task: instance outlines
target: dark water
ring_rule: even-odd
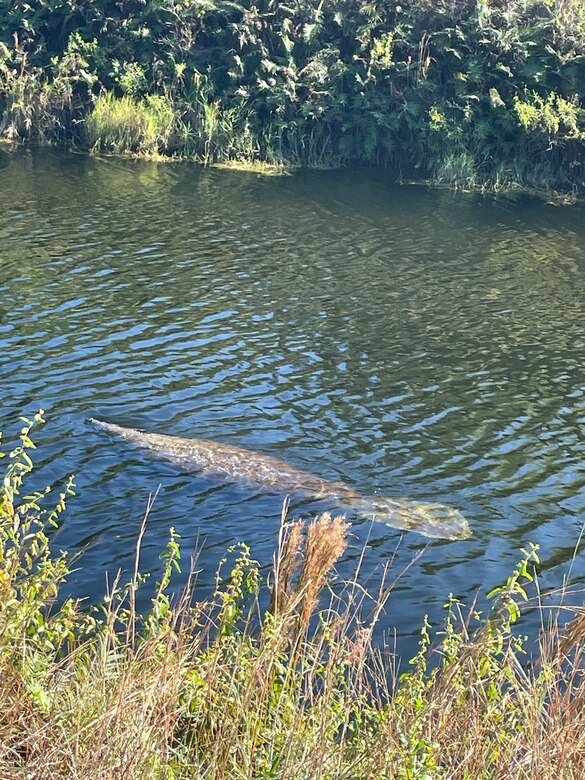
[[[106,573],[132,564],[136,537],[149,494],[161,484],[144,543],[143,568],[155,570],[171,524],[181,533],[186,554],[198,545],[201,593],[210,587],[218,561],[230,543],[245,540],[264,566],[271,560],[277,536],[280,499],[182,474],[87,426],[88,415],[164,433],[215,439],[279,456],[300,467],[371,492],[444,502],[462,510],[475,532],[471,541],[433,543],[399,581],[382,626],[412,637],[426,611],[436,623],[449,591],[465,599],[489,589],[511,573],[519,548],[531,541],[542,547],[541,587],[552,588],[568,576],[576,584],[585,576],[583,553],[571,560],[585,516],[585,209],[393,186],[381,172],[314,172],[279,178],[199,168],[188,164],[154,164],[27,151],[0,152],[0,426],[11,440],[18,431],[18,415],[45,408],[49,423],[37,433],[39,478],[53,484],[75,471],[79,490],[54,544],[84,552],[70,586],[74,592],[96,598],[104,592]],[[384,564],[394,555],[393,572],[397,575],[429,541],[379,524],[355,523],[352,545],[339,569],[349,577],[367,541],[360,581],[377,588]],[[323,508],[304,504],[297,512]]]

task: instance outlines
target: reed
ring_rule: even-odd
[[[258,141],[252,127],[252,113],[242,100],[231,101],[227,106],[215,96],[210,79],[197,72],[188,84],[184,84],[178,102],[179,110],[177,151],[179,155],[192,157],[206,165],[214,163],[234,163],[249,166],[259,161]]]
[[[283,522],[278,551],[266,585],[246,545],[233,547],[219,567],[215,595],[199,602],[193,576],[179,594],[170,596],[171,575],[181,556],[174,531],[162,557],[162,572],[144,615],[136,610],[136,592],[142,585],[139,536],[134,570],[126,580],[116,575],[100,608],[89,612],[74,600],[58,601],[58,591],[70,565],[65,555],[52,556],[46,527],[60,522],[72,481],[66,485],[50,510],[43,509],[49,493],[27,494],[31,468],[31,427],[42,423],[42,414],[24,425],[20,441],[9,455],[0,494],[0,671],[3,683],[0,704],[0,778],[127,780],[195,778],[355,779],[430,780],[465,778],[582,778],[585,774],[585,713],[583,688],[585,635],[583,607],[567,608],[569,593],[560,594],[564,612],[546,609],[539,596],[530,594],[537,549],[529,546],[508,581],[492,591],[492,611],[485,616],[449,597],[444,626],[433,636],[427,623],[422,627],[419,652],[400,675],[392,652],[373,643],[373,626],[382,619],[390,587],[371,597],[359,588],[357,577],[345,587],[335,579],[334,565],[346,548],[348,528],[343,519],[324,514],[309,524]],[[521,608],[539,609],[544,624],[538,643],[531,649],[517,626]]]
[[[92,112],[88,115],[85,125],[86,140],[93,150],[120,153],[128,152],[150,154],[164,151],[168,148],[175,123],[174,108],[164,96],[150,95],[139,100],[127,94],[119,98],[111,93],[105,92],[98,97]]]
[[[71,124],[74,100],[70,85],[61,80],[49,81],[38,71],[32,73],[23,71],[19,74],[10,74],[4,81],[0,78],[4,92],[5,109],[0,120],[0,136],[12,141],[31,141],[49,144],[66,142],[73,135]]]

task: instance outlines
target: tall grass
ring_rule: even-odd
[[[178,124],[178,150],[180,154],[191,156],[206,165],[217,162],[237,161],[250,163],[259,159],[258,141],[252,129],[251,113],[242,100],[237,100],[227,107],[213,94],[213,89],[207,77],[197,73],[188,84],[184,84],[180,105],[180,116]]]
[[[52,60],[50,75],[47,68],[29,64],[28,41],[21,41],[14,33],[12,50],[0,41],[0,136],[13,141],[31,141],[49,144],[66,144],[80,140],[79,125],[85,111],[84,107],[95,78],[87,70],[88,62],[79,49],[77,36],[73,35],[61,57]]]
[[[242,99],[226,106],[214,94],[208,78],[197,73],[189,85],[183,83],[181,95],[174,95],[174,103],[167,97],[152,95],[140,97],[128,93],[119,98],[110,92],[104,92],[98,97],[84,124],[86,144],[95,151],[142,153],[149,155],[160,153],[175,154],[182,157],[189,157],[207,165],[216,163],[246,167],[255,166],[256,170],[301,167],[325,168],[342,164],[342,158],[333,151],[331,133],[326,128],[294,122],[276,129],[269,126],[258,135],[253,128],[255,124],[253,114]]]
[[[323,515],[310,524],[284,522],[272,572],[266,585],[246,545],[236,546],[220,565],[214,597],[198,602],[192,576],[179,596],[168,595],[172,571],[179,563],[178,541],[173,531],[162,559],[162,572],[145,615],[136,611],[136,590],[141,586],[139,538],[134,572],[126,580],[117,575],[100,609],[89,613],[71,599],[57,607],[58,589],[69,569],[66,555],[51,556],[46,526],[60,522],[71,483],[64,488],[53,511],[42,510],[47,491],[24,497],[31,469],[31,425],[42,422],[41,414],[24,426],[19,445],[11,452],[0,496],[0,778],[103,780],[161,778],[329,780],[338,779],[435,780],[441,778],[582,778],[585,774],[584,642],[585,612],[580,607],[564,629],[547,621],[534,655],[529,655],[516,623],[530,583],[537,550],[530,546],[507,582],[493,591],[493,611],[483,618],[450,597],[444,627],[432,638],[427,623],[422,628],[419,652],[401,676],[391,655],[371,641],[376,622],[382,620],[389,589],[368,597],[354,580],[344,589],[330,586],[334,564],[344,552],[348,529],[343,519]]]
[[[175,124],[175,117],[172,104],[163,96],[153,94],[139,100],[127,94],[119,98],[107,91],[99,96],[92,111],[85,122],[85,131],[88,144],[95,151],[105,151],[118,153],[129,152],[152,154],[165,151],[168,147]]]
[[[50,82],[38,72],[28,73],[23,71],[8,78],[2,84],[4,95],[5,108],[0,121],[0,136],[13,141],[30,140],[43,143],[63,143],[72,135],[71,122],[73,111],[73,94],[70,84],[63,80]]]

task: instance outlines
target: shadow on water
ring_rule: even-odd
[[[154,571],[171,524],[181,533],[186,553],[198,543],[201,592],[212,586],[215,567],[226,546],[243,539],[266,567],[275,548],[281,499],[189,477],[93,431],[84,421],[90,416],[168,434],[216,439],[277,456],[327,479],[341,480],[364,491],[445,503],[460,509],[475,530],[470,541],[431,544],[418,563],[404,574],[384,624],[412,636],[427,611],[436,623],[448,592],[464,597],[487,590],[510,573],[521,546],[532,540],[543,547],[543,587],[561,583],[585,516],[584,419],[585,224],[581,207],[560,209],[525,198],[514,202],[390,184],[379,172],[305,172],[281,178],[195,167],[86,157],[43,151],[0,153],[0,371],[2,379],[2,426],[9,437],[17,432],[17,416],[44,407],[51,422],[39,433],[40,481],[54,482],[75,471],[79,489],[57,541],[72,550],[86,548],[70,588],[96,599],[104,590],[104,571],[129,566],[148,494],[161,486],[144,544],[143,566]],[[349,577],[367,540],[362,577],[375,588],[386,559],[396,551],[397,571],[429,540],[365,521],[354,524],[352,545],[339,570]],[[582,561],[572,567],[574,582],[584,578]],[[323,506],[302,505],[294,513],[310,514]]]

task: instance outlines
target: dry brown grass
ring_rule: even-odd
[[[329,586],[334,565],[345,550],[348,528],[343,518],[323,514],[310,524],[284,522],[270,583],[271,608],[263,612],[259,568],[243,544],[234,552],[231,575],[223,578],[211,603],[195,602],[192,578],[177,601],[167,595],[171,571],[180,553],[173,533],[164,556],[163,572],[146,615],[137,614],[135,594],[140,582],[138,540],[135,570],[127,586],[117,577],[112,583],[101,613],[85,614],[70,600],[48,614],[67,569],[64,557],[52,558],[38,508],[42,495],[19,500],[18,494],[27,470],[28,427],[13,454],[0,494],[0,780],[188,780],[509,780],[581,780],[585,775],[585,612],[582,606],[567,609],[568,593],[560,594],[559,609],[544,625],[537,646],[528,654],[517,628],[518,602],[523,604],[537,551],[532,546],[504,586],[494,590],[495,603],[490,616],[482,617],[451,599],[442,631],[432,641],[428,626],[423,626],[420,651],[400,678],[396,674],[393,654],[373,645],[374,626],[383,619],[388,587],[372,598],[359,588],[358,577],[346,588]],[[63,507],[66,490],[48,519],[55,519]],[[537,595],[534,608],[545,614]],[[561,615],[573,615],[559,628]]]
[[[279,553],[276,558],[271,598],[271,611],[276,615],[281,615],[294,609],[298,614],[300,630],[306,630],[310,619],[318,603],[318,597],[326,582],[326,576],[345,551],[349,525],[343,516],[332,517],[329,513],[323,513],[309,525],[304,539],[305,523],[301,521],[282,525]]]
[[[32,780],[185,778],[374,779],[513,778],[519,780],[576,780],[585,776],[585,714],[583,690],[585,622],[581,608],[561,632],[553,626],[542,633],[536,664],[528,659],[504,618],[472,627],[473,619],[454,602],[439,648],[444,660],[431,669],[427,660],[432,657],[424,631],[421,650],[411,670],[399,680],[392,678],[390,660],[371,645],[373,622],[365,622],[343,608],[348,601],[331,595],[316,627],[310,628],[332,568],[346,547],[347,523],[326,513],[307,527],[300,522],[284,526],[271,580],[272,607],[257,624],[256,586],[246,591],[246,577],[256,566],[245,550],[235,561],[232,583],[241,583],[218,603],[195,606],[189,594],[148,628],[121,597],[112,600],[102,628],[63,657],[29,648],[22,656],[4,658],[2,666],[3,693],[0,718],[0,777]],[[238,603],[238,616],[227,618],[226,605]]]

